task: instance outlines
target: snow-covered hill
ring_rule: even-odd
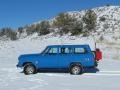
[[[91,33],[88,33],[90,34],[85,37],[89,37],[87,36],[92,37],[93,37],[98,41],[108,42],[108,43],[110,42],[111,43],[115,42],[113,43],[118,43],[119,45],[120,41],[120,29],[119,31],[120,25],[120,6],[105,6],[101,7],[97,7],[92,9],[96,14],[97,15],[96,26],[95,31],[91,31]],[[77,11],[65,12],[68,14],[72,17],[76,18],[76,20],[81,21],[82,21],[82,17],[84,16],[87,11],[88,10],[83,10],[81,11]],[[28,28],[31,26],[35,27],[36,25],[41,23],[41,21],[37,22],[36,22],[27,26],[27,27],[23,27],[23,30],[21,35],[18,31],[17,34],[18,39],[29,37],[28,36],[26,32],[26,29],[30,30],[33,28]],[[52,19],[48,20],[51,26],[50,28],[50,32],[55,34],[56,36],[56,30],[57,32],[58,28],[56,28],[53,26],[52,25],[54,21],[55,21],[57,16]],[[5,35],[4,37],[0,37],[0,40],[6,40]],[[82,33],[80,36],[82,37]]]
[[[97,18],[95,31],[93,31],[87,36],[85,37],[91,37],[95,39],[96,41],[100,42],[113,43],[120,44],[120,28],[119,30],[120,26],[120,6],[102,6],[104,7],[99,7],[91,9],[97,14]],[[71,16],[75,18],[77,18],[78,21],[81,21],[82,18],[85,14],[87,10],[83,10],[81,11],[77,11],[65,12],[67,13]],[[19,35],[19,33],[17,33],[18,38],[24,38],[28,37],[28,36],[25,31],[26,31],[26,28],[24,28],[24,32],[23,33]],[[56,32],[58,29],[59,28],[51,27],[52,32],[51,30],[51,32],[56,35]],[[52,25],[52,24],[56,17],[55,18],[48,20],[51,25]],[[30,25],[30,26],[34,25],[33,26],[38,24],[39,23],[41,22],[37,22],[35,23]],[[80,35],[81,37],[82,39],[82,35]],[[53,32],[54,30],[55,32]],[[37,35],[36,36],[37,38]]]
[[[104,38],[105,42],[111,42],[120,43],[120,6],[105,6],[103,7],[99,7],[91,9],[96,12],[95,13],[97,14],[97,20],[96,29],[95,31],[97,32],[92,32],[91,31],[90,36],[93,36],[98,39],[103,40]],[[87,10],[82,10],[84,11],[76,11],[68,12],[71,16],[75,17],[79,20],[81,20],[81,19]],[[101,18],[104,18],[104,20],[101,20]]]

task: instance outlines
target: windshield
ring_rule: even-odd
[[[41,53],[44,54],[42,53],[47,53],[49,49],[47,46]]]

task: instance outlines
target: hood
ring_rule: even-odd
[[[35,54],[24,54],[19,56],[18,60],[29,58],[33,58],[37,56],[41,56],[41,54],[39,53]]]

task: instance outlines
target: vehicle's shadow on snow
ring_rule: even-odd
[[[95,73],[99,72],[99,69],[97,68],[85,68],[84,71],[86,73]]]
[[[38,70],[38,73],[69,73],[69,70],[60,70],[62,69],[58,70],[50,69],[52,70]],[[84,71],[82,72],[87,73],[95,73],[99,72],[99,69],[97,68],[84,68]],[[20,72],[23,73],[23,72],[24,71]]]
[[[38,73],[69,73],[69,71],[67,70],[39,70]]]
[[[38,73],[69,73],[69,70],[39,70]],[[84,71],[82,72],[87,73],[95,73],[99,72],[99,69],[97,68],[84,68]]]

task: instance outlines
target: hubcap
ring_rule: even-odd
[[[31,66],[28,66],[26,70],[28,74],[33,74],[34,70],[35,69]]]
[[[78,74],[80,73],[80,67],[78,66],[74,66],[72,69],[73,74],[77,75]]]

